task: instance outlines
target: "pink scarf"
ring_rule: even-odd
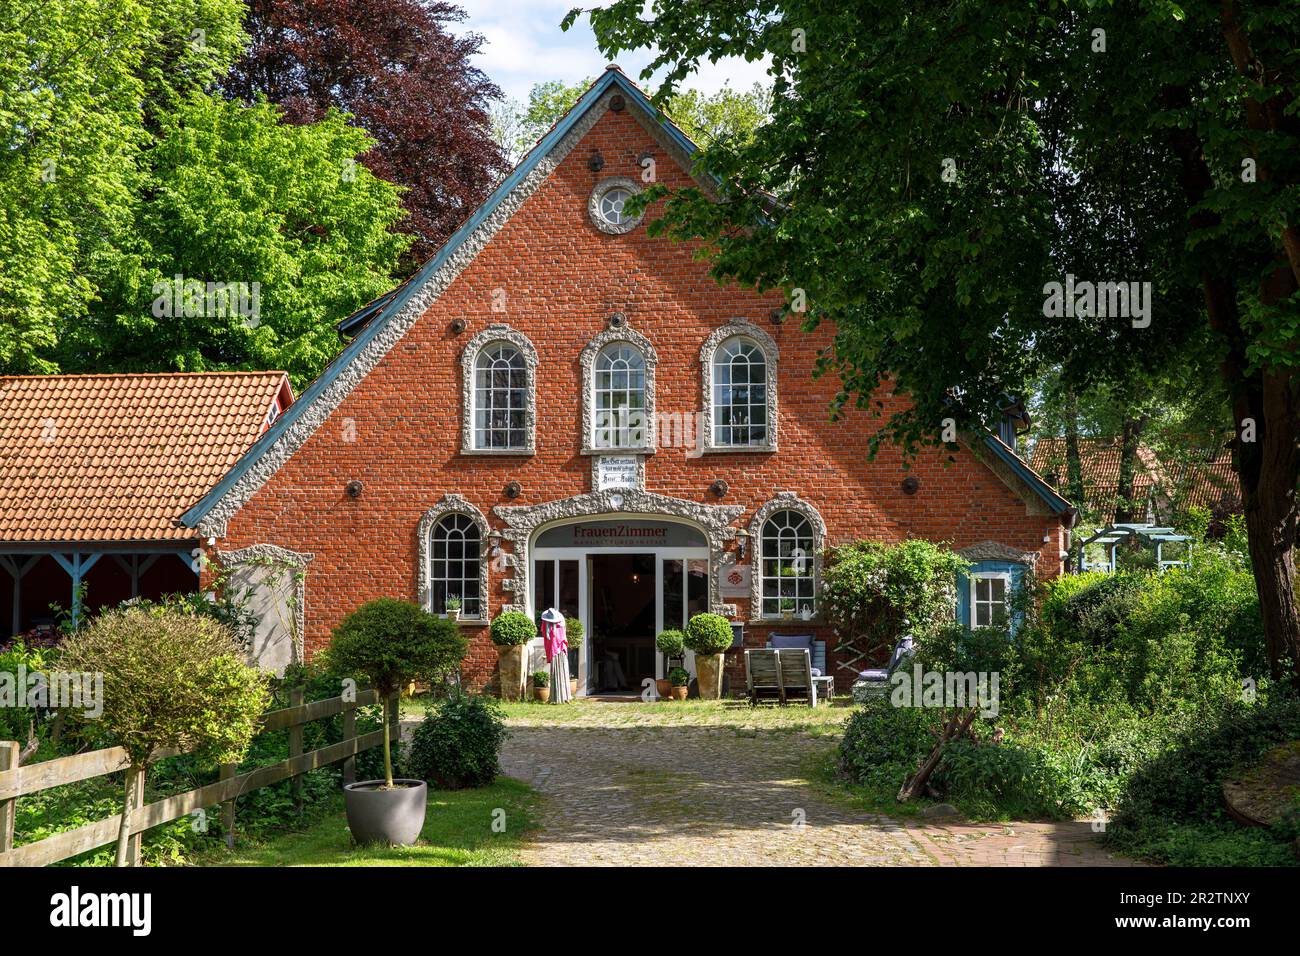
[[[546,660],[548,665],[557,654],[567,654],[568,647],[564,621],[553,623],[542,621],[542,628]]]

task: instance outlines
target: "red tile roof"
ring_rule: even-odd
[[[0,542],[111,542],[193,539],[195,531],[176,526],[176,519],[212,488],[260,436],[278,399],[282,410],[293,398],[284,372],[0,377]]]

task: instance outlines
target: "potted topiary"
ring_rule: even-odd
[[[571,652],[570,667],[570,697],[576,699],[578,687],[578,662],[585,633],[585,629],[580,619],[565,616],[566,638]]]
[[[788,598],[780,600],[780,611],[782,620],[788,622],[793,620],[795,611],[795,600]]]
[[[682,631],[675,629],[662,631],[655,639],[657,649],[664,654],[666,659],[665,663],[669,670],[673,670],[673,661],[680,663],[684,652],[684,646],[685,636]],[[656,679],[656,689],[660,698],[667,698],[671,691],[670,678]]]
[[[492,621],[489,631],[490,637],[497,649],[500,695],[503,700],[520,700],[523,696],[525,669],[526,646],[537,634],[537,625],[528,615],[517,611],[506,611]]]
[[[701,613],[690,618],[687,625],[684,645],[694,652],[700,697],[709,701],[721,698],[721,684],[723,664],[723,653],[732,646],[733,634],[730,622],[722,616],[711,613]]]
[[[240,760],[259,728],[259,721],[268,703],[267,676],[244,662],[245,656],[230,629],[210,616],[176,609],[129,607],[102,613],[64,641],[59,667],[66,674],[102,675],[101,713],[94,723],[126,751],[129,762],[117,845],[116,866],[126,866],[131,826],[139,809],[135,797],[143,788],[141,777],[152,758],[165,748],[194,751],[203,762],[226,763]]]
[[[548,703],[550,696],[549,682],[550,678],[549,672],[545,670],[538,670],[532,673],[532,681],[534,694],[534,698],[541,703]]]
[[[326,655],[331,671],[341,677],[364,677],[380,695],[383,724],[384,779],[358,782],[344,785],[345,806],[349,827],[357,844],[380,843],[412,845],[424,826],[428,787],[423,780],[393,778],[389,705],[392,695],[408,681],[420,680],[432,683],[456,668],[468,645],[454,624],[414,604],[396,599],[380,599],[367,603],[346,617],[334,630]]]
[[[462,601],[460,597],[456,596],[451,596],[446,599],[445,604],[445,610],[447,618],[453,622],[458,622],[460,616],[462,605]]]
[[[685,668],[678,666],[670,670],[668,676],[670,687],[670,695],[673,700],[682,701],[687,699],[690,674]]]

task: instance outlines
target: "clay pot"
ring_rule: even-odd
[[[670,697],[672,688],[671,682],[666,678],[655,679],[656,690],[658,697],[662,699],[667,699]]]
[[[548,703],[550,698],[550,687],[534,687],[534,696],[537,701],[541,703]]]
[[[514,701],[521,700],[524,696],[526,645],[516,645],[512,646],[497,646],[500,694],[503,700]]]
[[[569,679],[570,693],[570,697],[576,699],[578,690],[578,680],[575,676]]]
[[[680,686],[675,686],[670,688],[671,694],[671,699],[677,701],[684,701],[687,699],[689,688],[685,685]]]

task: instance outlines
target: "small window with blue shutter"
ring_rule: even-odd
[[[1003,561],[983,561],[972,563],[967,572],[958,576],[957,622],[971,628],[992,626],[1009,617],[1013,633],[1021,616],[1013,610],[1013,596],[1021,585],[1025,569],[1025,564]]]

